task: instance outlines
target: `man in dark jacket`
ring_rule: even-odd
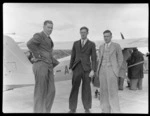
[[[83,27],[80,29],[81,39],[79,40],[74,42],[72,50],[70,65],[70,67],[69,67],[72,71],[73,72],[72,83],[72,87],[69,99],[69,105],[70,113],[72,113],[76,112],[78,97],[78,93],[81,81],[82,79],[82,100],[84,108],[86,113],[88,113],[90,112],[89,108],[90,110],[92,103],[91,91],[91,87],[90,85],[91,79],[94,75],[94,73],[96,70],[96,50],[95,43],[91,41],[87,38],[88,33],[88,29],[87,27]],[[92,62],[92,66],[91,64]]]
[[[34,56],[33,71],[35,76],[35,80],[34,99],[34,112],[37,113],[50,113],[53,103],[55,95],[55,89],[54,78],[53,69],[58,63],[54,58],[52,54],[54,45],[52,40],[50,37],[51,32],[52,34],[53,26],[53,22],[49,20],[46,20],[44,23],[43,27],[43,31],[39,33],[34,34],[34,36],[27,42],[27,46]]]
[[[140,91],[142,89],[142,85],[143,73],[143,63],[145,62],[141,63],[131,67],[129,67],[129,71],[128,74],[129,72],[130,84],[130,89],[133,90],[137,90],[137,87]],[[129,66],[140,62],[143,61],[144,61],[144,59],[143,55],[140,51],[139,52],[137,48],[133,48],[133,52],[131,56],[131,58],[129,62]]]

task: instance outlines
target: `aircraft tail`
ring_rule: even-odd
[[[7,36],[4,35],[3,39],[4,41],[3,46],[4,44],[4,54],[3,58],[4,63],[3,63],[5,71],[9,72],[18,73],[27,73],[32,72],[32,65],[26,56],[16,43],[11,37]]]

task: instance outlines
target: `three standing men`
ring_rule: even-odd
[[[90,87],[91,79],[94,75],[96,71],[99,72],[100,88],[100,98],[103,113],[120,112],[119,102],[118,95],[118,88],[117,79],[119,71],[123,61],[123,57],[120,45],[116,43],[111,42],[112,34],[108,29],[103,33],[104,35],[105,44],[101,45],[99,51],[99,61],[97,71],[96,68],[96,60],[97,62],[96,54],[96,50],[95,43],[91,41],[87,38],[88,32],[89,31],[87,27],[81,27],[80,29],[81,39],[75,42],[72,49],[71,59],[69,68],[73,71],[72,83],[72,87],[69,99],[69,105],[70,113],[76,112],[78,97],[78,93],[81,81],[82,79],[82,100],[84,107],[86,113],[89,113],[92,105],[91,86]],[[34,113],[49,113],[51,110],[55,95],[55,89],[53,69],[58,63],[56,59],[54,59],[52,53],[54,44],[50,36],[52,32],[53,28],[53,22],[47,19],[44,23],[43,30],[42,32],[34,34],[33,38],[27,42],[27,46],[34,56],[33,70],[35,77],[34,101]]]
[[[119,113],[120,111],[119,101],[118,94],[118,83],[117,79],[119,75],[119,70],[122,64],[123,60],[123,56],[121,48],[119,44],[112,42],[111,43],[112,35],[111,31],[107,30],[103,32],[105,43],[106,44],[102,44],[99,48],[99,62],[97,70],[97,75],[99,76],[100,84],[100,102],[103,114],[104,113]]]
[[[88,113],[90,112],[89,108],[90,109],[92,104],[91,87],[90,85],[91,81],[91,77],[93,77],[96,70],[96,50],[95,43],[91,41],[87,38],[88,32],[89,31],[87,27],[81,27],[80,29],[81,39],[77,41],[74,42],[72,50],[70,65],[69,69],[71,69],[73,73],[72,82],[72,87],[69,99],[69,107],[70,111],[68,112],[72,113],[76,112],[78,97],[78,93],[81,81],[82,79],[82,100],[84,108],[86,113]],[[91,61],[90,59],[91,57]]]
[[[53,22],[49,20],[46,20],[44,23],[43,27],[43,31],[39,33],[34,34],[34,36],[27,42],[27,46],[34,56],[33,71],[35,76],[35,80],[34,99],[34,112],[37,113],[49,113],[51,110],[55,95],[55,88],[54,79],[53,68],[58,64],[57,60],[53,58],[52,53],[54,44],[53,43],[52,39],[50,37],[51,32],[52,34],[53,26]]]

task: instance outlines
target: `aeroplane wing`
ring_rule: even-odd
[[[148,38],[144,37],[146,38],[142,37],[144,38],[132,38],[134,39],[130,38],[125,38],[121,32],[120,35],[121,33],[121,38],[119,39],[113,39],[112,37],[112,41],[117,43],[120,44],[120,45],[122,49],[127,48],[142,47],[148,47]],[[73,42],[71,41],[67,41],[69,42],[56,42],[55,45],[54,49],[63,49],[61,48],[66,49],[70,49],[71,51],[73,44]],[[94,41],[96,45],[97,50],[98,49],[100,45],[104,43],[104,39],[99,40],[95,41]],[[25,49],[25,46],[24,47]]]
[[[126,48],[137,47],[148,47],[148,38],[136,38],[136,40],[134,39],[129,39],[131,40],[127,39],[125,41],[125,37],[124,36],[120,31],[121,37],[123,41],[120,41],[123,43],[120,43],[122,47],[122,48]]]
[[[112,41],[117,43],[120,44],[120,45],[122,49],[125,48],[141,47],[148,47],[148,38],[140,38],[126,39],[113,39],[112,37]],[[73,41],[70,41],[66,42],[55,42],[54,50],[55,49],[66,49],[71,50],[74,42]],[[102,39],[100,40],[94,41],[96,45],[97,50],[98,49],[100,45],[104,43],[104,40]],[[19,45],[20,47],[21,48],[25,51],[29,50],[28,49],[26,46],[25,42],[24,44],[21,44]]]
[[[140,47],[148,47],[148,38],[138,38],[136,39],[127,39],[119,40],[115,40],[115,42],[120,44],[121,48],[127,48]]]
[[[121,40],[115,39],[117,40],[113,39],[115,40],[112,39],[112,42],[116,42],[116,43],[120,44],[120,45],[122,49],[127,48],[141,47],[148,47],[148,38],[138,38],[134,39],[119,39]],[[95,42],[96,44],[96,48],[98,49],[100,45],[104,43],[104,41],[97,41]]]

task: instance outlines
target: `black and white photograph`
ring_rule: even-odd
[[[75,113],[126,114],[149,114],[149,81],[148,77],[149,73],[149,32],[149,4],[147,3],[4,3],[2,8],[3,12],[3,56],[2,109],[2,113]]]

